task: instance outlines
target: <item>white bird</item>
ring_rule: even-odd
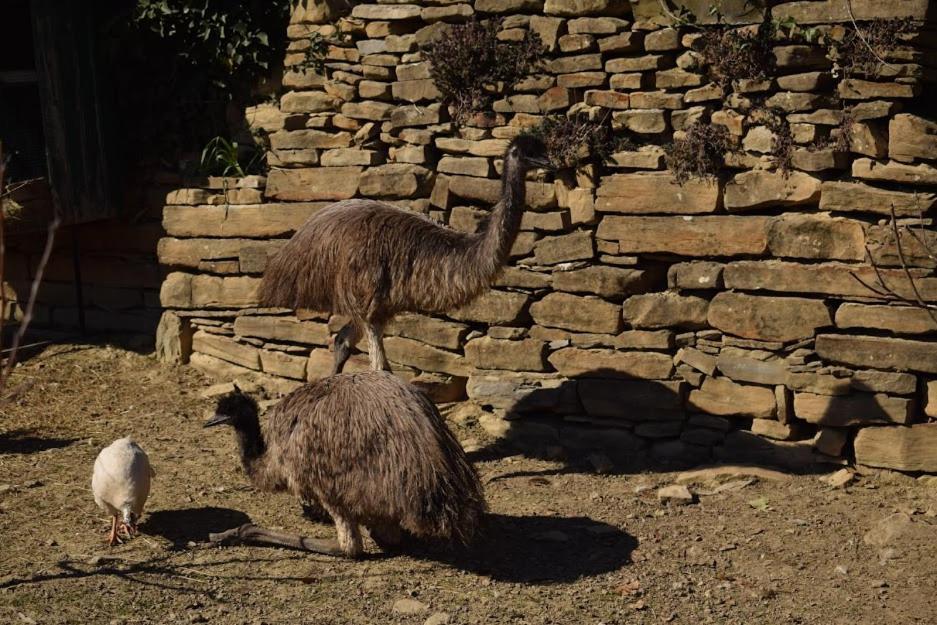
[[[112,517],[112,526],[108,541],[111,546],[123,541],[119,537],[119,530],[124,530],[129,538],[137,534],[136,524],[141,515],[150,490],[151,478],[155,476],[155,472],[151,466],[147,455],[140,446],[129,437],[116,440],[100,452],[94,464],[92,480],[92,489],[96,504]]]

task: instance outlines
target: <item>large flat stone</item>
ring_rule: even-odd
[[[569,261],[591,259],[594,255],[594,244],[591,232],[586,230],[557,236],[543,238],[535,244],[534,249],[536,263],[543,265],[552,265]]]
[[[857,464],[914,472],[920,471],[930,473],[937,473],[937,423],[916,424],[909,427],[877,427],[863,428],[857,433],[854,443],[855,455]]]
[[[726,333],[750,339],[783,342],[812,337],[817,329],[829,326],[833,323],[828,309],[822,300],[791,297],[752,296],[740,293],[722,292],[716,295],[710,303],[707,318],[709,325]]]
[[[726,209],[731,212],[739,212],[774,207],[797,206],[816,202],[820,197],[821,180],[802,172],[793,172],[786,176],[778,172],[756,171],[748,171],[736,175],[726,184],[724,202]]]
[[[466,387],[466,393],[470,399],[481,404],[516,412],[556,412],[562,414],[573,414],[581,411],[576,391],[577,381],[567,379],[557,374],[500,372],[496,373],[476,372],[469,377]]]
[[[473,321],[494,324],[512,324],[518,322],[524,314],[530,297],[522,293],[494,290],[489,290],[465,306],[455,311],[447,313],[448,316],[461,321]]]
[[[918,334],[929,333],[937,331],[937,312],[930,313],[922,308],[909,306],[866,305],[855,303],[844,303],[836,310],[836,326],[842,328],[867,328],[883,330],[899,334]]]
[[[260,370],[260,362],[258,350],[251,346],[242,344],[226,337],[200,331],[193,334],[192,351],[215,357],[250,369]]]
[[[695,409],[709,414],[721,416],[737,416],[757,418],[774,418],[776,411],[776,401],[773,389],[755,386],[737,384],[726,378],[715,378],[709,377],[704,380],[700,389],[691,390],[688,399],[688,406]]]
[[[466,325],[413,313],[407,313],[396,316],[388,325],[385,330],[387,334],[401,336],[413,339],[439,347],[451,350],[458,350],[469,329]]]
[[[670,292],[635,295],[627,299],[622,306],[622,315],[625,321],[635,328],[666,328],[670,327],[701,328],[707,327],[707,309],[710,303],[702,298],[694,296],[685,296]]]
[[[927,163],[921,163],[913,165],[892,161],[886,162],[881,162],[865,158],[860,158],[852,162],[852,177],[878,181],[896,182],[915,185],[937,185],[937,167]]]
[[[260,205],[200,206],[166,206],[163,210],[163,227],[168,235],[175,237],[213,237],[224,238],[245,237],[260,238],[288,236],[294,232],[315,212],[329,203],[316,202],[299,202],[295,203],[272,203]]]
[[[906,192],[883,189],[857,182],[824,181],[821,187],[821,194],[819,206],[821,210],[849,212],[866,212],[887,215],[891,214],[892,208],[898,217],[916,217],[926,212],[937,204],[937,194],[929,192]]]
[[[330,335],[328,325],[324,323],[318,323],[310,321],[300,321],[293,317],[287,317],[264,315],[262,316],[240,316],[235,319],[234,329],[236,335],[241,336],[265,339],[277,342],[281,341],[311,345],[328,345]]]
[[[196,275],[180,272],[172,272],[165,278],[160,290],[160,304],[167,308],[195,309],[210,308],[245,308],[257,305],[257,291],[260,282],[260,278],[241,276],[216,276],[205,274]]]
[[[606,349],[583,349],[572,347],[558,350],[547,358],[560,374],[570,378],[589,377],[620,377],[650,379],[668,379],[674,370],[671,357],[661,353],[635,351],[629,352]]]
[[[751,291],[768,291],[880,298],[873,289],[863,283],[878,288],[877,275],[872,267],[838,263],[806,264],[772,260],[768,261],[738,261],[727,264],[723,272],[725,287]],[[911,286],[902,270],[880,269],[878,273],[890,288],[905,297],[915,297]],[[922,270],[912,270],[918,290],[926,301],[937,301],[937,279],[922,276]]]
[[[618,301],[628,295],[645,291],[654,284],[656,275],[652,271],[641,269],[623,268],[599,265],[571,271],[558,271],[553,273],[552,282],[554,290],[581,293],[592,293],[608,299]]]
[[[865,233],[864,224],[858,221],[821,215],[789,213],[771,220],[768,230],[768,247],[772,256],[810,259],[833,260],[863,260],[865,256]]]
[[[777,385],[784,384],[787,374],[787,368],[784,362],[779,360],[763,361],[722,352],[716,359],[717,368],[725,376],[736,382],[749,382],[766,385]]]
[[[794,412],[797,417],[807,422],[825,426],[841,427],[879,423],[890,423],[909,424],[913,416],[911,399],[893,397],[883,394],[855,393],[841,396],[807,393],[794,393]]]
[[[600,223],[596,235],[599,239],[618,240],[620,252],[625,254],[644,253],[669,253],[693,257],[708,256],[763,255],[767,248],[767,228],[770,218],[733,216],[655,217],[605,216]]]
[[[717,183],[708,181],[689,181],[682,185],[678,184],[671,173],[630,173],[628,174],[615,174],[604,178],[598,189],[595,207],[598,211],[617,213],[642,214],[659,213],[690,214],[713,213],[720,205],[720,188]]]
[[[678,381],[657,381],[581,378],[577,385],[580,401],[588,415],[599,418],[616,418],[632,421],[660,421],[676,419],[682,419],[684,414],[683,399],[685,383]]]
[[[525,371],[540,372],[546,369],[545,357],[546,351],[546,342],[531,339],[517,340],[506,340],[494,339],[486,336],[468,342],[465,346],[465,355],[468,361],[477,369],[492,369],[514,371]]]
[[[530,313],[536,323],[544,326],[562,328],[582,332],[605,333],[617,333],[621,327],[621,308],[617,305],[598,298],[577,296],[565,293],[553,292],[531,305]]]
[[[267,197],[283,200],[339,200],[352,198],[357,193],[362,167],[322,167],[303,169],[274,169],[268,175],[266,191]]]
[[[493,205],[499,201],[501,196],[501,182],[497,180],[467,176],[448,176],[449,192],[463,198],[481,201]],[[527,206],[535,210],[551,209],[557,207],[557,200],[554,185],[530,181],[526,183],[525,193]]]
[[[790,17],[797,24],[810,24],[838,22],[864,21],[898,19],[907,17],[922,20],[928,15],[928,0],[904,0],[900,2],[882,2],[875,0],[804,0],[794,2],[784,3],[773,8],[773,18],[782,22]]]
[[[893,159],[904,162],[912,162],[918,159],[937,159],[937,122],[911,114],[902,113],[894,116],[889,123],[889,156]]]
[[[423,371],[431,371],[466,377],[474,370],[464,357],[458,354],[440,349],[415,340],[402,337],[384,337],[384,343],[387,356],[390,361],[414,367]]]
[[[868,336],[840,335],[818,335],[816,342],[816,352],[824,360],[867,368],[907,370],[937,374],[937,351],[931,342],[916,341],[903,339]]]

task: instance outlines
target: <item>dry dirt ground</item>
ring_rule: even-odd
[[[208,534],[249,520],[270,527],[322,537],[334,535],[331,526],[302,519],[298,503],[289,497],[252,492],[238,467],[232,433],[200,428],[212,402],[198,395],[210,382],[188,368],[159,365],[153,357],[111,347],[74,345],[51,348],[19,367],[16,379],[33,385],[0,414],[0,623],[216,623],[223,624],[338,623],[535,623],[902,624],[935,622],[937,571],[937,489],[926,480],[885,473],[865,473],[845,489],[832,489],[813,475],[792,476],[781,482],[733,477],[726,482],[696,484],[697,504],[665,507],[657,501],[656,488],[674,483],[678,474],[659,466],[598,476],[585,465],[543,461],[499,453],[490,447],[476,459],[492,509],[484,534],[472,550],[453,553],[438,546],[391,557],[370,544],[364,560],[347,561],[265,546],[197,548]],[[112,549],[103,544],[108,522],[93,503],[89,487],[92,462],[102,445],[131,432],[148,452],[158,472],[138,539]],[[460,424],[457,435],[484,440],[481,431]]]

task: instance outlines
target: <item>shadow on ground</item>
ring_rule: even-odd
[[[169,510],[159,510],[147,515],[139,528],[141,532],[166,538],[178,546],[184,545],[190,541],[197,542],[207,541],[209,532],[218,532],[250,522],[250,517],[241,511],[217,507],[202,507],[196,508]]]
[[[67,447],[77,440],[73,438],[46,438],[33,435],[34,430],[14,430],[0,434],[0,455],[7,454],[30,454],[52,449]]]
[[[500,581],[531,584],[543,584],[571,582],[581,578],[605,574],[619,569],[631,562],[631,552],[639,545],[635,538],[614,526],[585,517],[517,516],[488,513],[480,535],[471,546],[454,550],[448,546],[416,544],[406,550],[407,554],[417,558],[433,560]]]

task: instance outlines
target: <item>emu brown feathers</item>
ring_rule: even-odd
[[[257,489],[270,491],[285,490],[298,497],[318,503],[331,515],[337,527],[339,551],[352,558],[360,554],[362,549],[359,525],[365,525],[379,544],[389,546],[399,541],[401,529],[417,537],[434,537],[465,543],[471,539],[485,510],[483,490],[476,473],[454,436],[448,429],[434,404],[422,393],[386,371],[336,375],[288,394],[271,412],[264,427],[259,426],[256,402],[237,391],[219,399],[216,417],[206,425],[230,424],[235,428],[245,471]]]
[[[355,199],[338,202],[314,214],[269,262],[260,285],[260,301],[262,306],[315,309],[348,316],[352,320],[339,334],[335,342],[336,360],[333,372],[339,372],[362,332],[367,333],[372,369],[389,369],[381,340],[385,324],[400,312],[443,312],[464,306],[489,288],[504,265],[518,232],[525,203],[525,179],[528,169],[549,166],[542,142],[526,135],[515,139],[505,152],[501,199],[494,207],[486,227],[480,233],[466,234],[451,229],[422,216],[376,200]]]

